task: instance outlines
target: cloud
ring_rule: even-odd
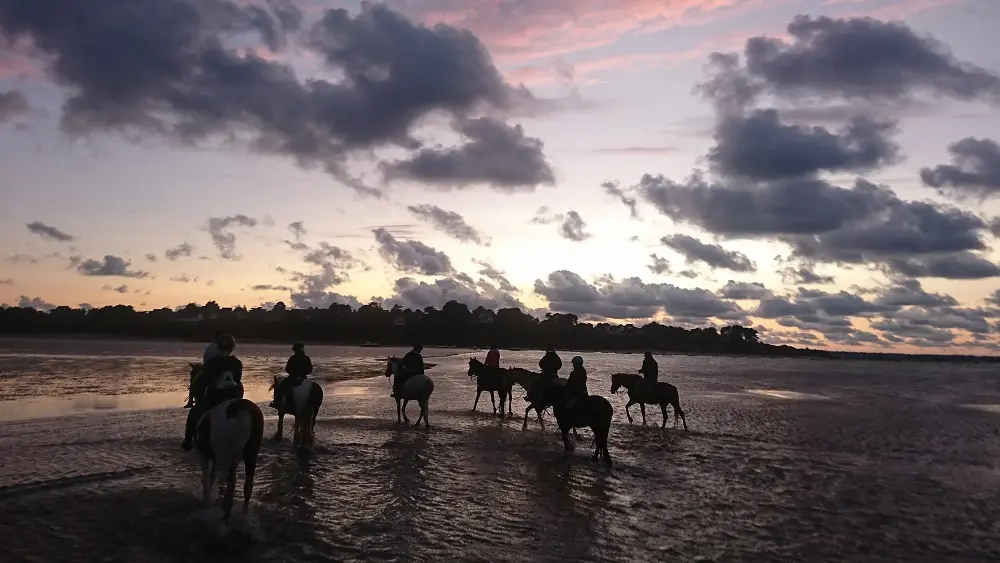
[[[888,269],[910,277],[939,278],[962,280],[982,279],[1000,276],[1000,267],[995,263],[982,257],[969,252],[958,252],[951,254],[905,259],[889,260]]]
[[[9,278],[4,278],[6,279],[0,279],[0,285],[12,285],[14,284],[14,280]]]
[[[38,221],[34,221],[26,225],[27,229],[32,233],[42,237],[59,242],[67,242],[75,240],[77,238],[53,226]]]
[[[960,200],[974,198],[981,201],[991,197],[1000,196],[1000,145],[994,140],[968,137],[950,145],[948,149],[952,156],[953,164],[920,169],[920,177],[924,184],[937,189],[941,193],[955,197]]]
[[[853,117],[841,131],[833,133],[823,127],[807,127],[781,123],[778,112],[772,109],[756,110],[745,116],[724,116],[718,125],[715,134],[716,144],[709,153],[708,158],[719,172],[728,176],[760,180],[768,180],[809,176],[821,172],[868,171],[897,162],[899,146],[888,137],[896,131],[895,122],[877,122],[865,117]]]
[[[32,297],[30,298],[24,295],[20,295],[18,302],[17,307],[24,308],[32,308],[41,311],[49,311],[56,308],[57,306],[38,297]]]
[[[482,268],[477,272],[496,283],[499,289],[506,292],[514,293],[519,291],[506,277],[505,272],[496,268],[486,261],[472,259],[473,262]]]
[[[684,256],[688,264],[699,262],[707,264],[712,269],[721,268],[739,272],[757,272],[757,265],[743,253],[736,251],[729,251],[716,244],[708,244],[688,235],[679,234],[662,237],[659,242]]]
[[[170,281],[181,283],[193,283],[198,281],[198,277],[191,277],[186,274],[181,274],[180,276],[170,277]]]
[[[413,240],[402,241],[395,238],[386,229],[379,228],[372,231],[378,244],[379,254],[389,263],[401,271],[430,276],[436,276],[455,272],[450,259],[444,252],[435,249],[419,241]]]
[[[549,309],[556,312],[571,313],[592,318],[621,319],[649,318],[661,313],[681,322],[703,322],[711,318],[741,318],[745,313],[736,303],[723,300],[713,293],[703,289],[687,289],[668,284],[647,283],[636,277],[627,278],[619,282],[609,278],[591,284],[572,271],[561,270],[550,273],[545,281],[536,279],[533,291],[549,300]]]
[[[382,164],[382,170],[387,180],[408,179],[433,184],[440,188],[463,188],[479,183],[488,185],[495,189],[508,192],[523,191],[533,191],[538,185],[554,185],[555,176],[543,153],[543,143],[539,140],[525,135],[521,126],[511,126],[492,118],[464,119],[454,126],[468,141],[458,148],[423,147],[407,159]]]
[[[805,267],[794,268],[789,266],[780,272],[782,278],[786,283],[799,284],[815,284],[819,285],[832,284],[835,282],[835,278],[832,276],[821,275],[814,272],[811,268]]]
[[[236,253],[236,235],[228,230],[234,227],[242,227],[251,228],[258,225],[258,220],[242,214],[238,214],[230,216],[209,218],[208,223],[205,229],[210,235],[214,244],[218,250],[221,258],[229,260],[239,260],[243,257]]]
[[[451,299],[467,305],[471,310],[481,306],[487,309],[496,310],[502,308],[518,308],[528,312],[528,307],[509,292],[498,288],[481,277],[477,282],[464,275],[442,278],[431,282],[419,281],[406,277],[397,279],[394,285],[394,295],[384,300],[384,306],[392,306],[397,304],[404,308],[421,309],[429,306],[439,308]]]
[[[320,307],[325,309],[334,303],[355,305],[351,298],[329,290],[349,280],[349,271],[354,268],[366,266],[350,252],[321,240],[316,249],[306,246],[303,258],[303,262],[316,267],[312,272],[293,272],[288,275],[298,285],[291,291],[290,298],[293,305],[298,308]]]
[[[788,99],[805,100],[810,98],[860,100],[888,103],[911,99],[919,95],[996,103],[1000,100],[1000,76],[983,68],[957,60],[947,47],[932,37],[918,34],[902,22],[884,22],[869,18],[843,18],[797,16],[787,27],[788,40],[768,37],[754,37],[747,40],[744,51],[745,65],[740,67],[737,54],[717,54],[710,59],[717,72],[700,89],[715,100],[720,107],[737,108],[748,104],[764,93]]]
[[[21,253],[16,253],[5,258],[6,261],[17,264],[18,263],[28,263],[32,264],[37,263],[41,260],[34,256],[29,255]]]
[[[647,267],[652,273],[660,275],[673,273],[672,272],[670,264],[668,260],[659,256],[653,252],[649,256],[652,261]]]
[[[412,131],[431,114],[452,115],[459,124],[468,124],[471,112],[491,110],[498,114],[535,100],[529,91],[506,84],[479,39],[470,32],[443,24],[430,27],[419,25],[382,4],[364,4],[354,16],[344,9],[324,10],[313,24],[305,28],[289,3],[272,4],[278,11],[221,0],[151,0],[143,10],[134,11],[131,0],[78,1],[74,0],[8,0],[0,12],[0,33],[12,40],[29,39],[55,82],[69,93],[60,118],[61,129],[74,136],[105,130],[156,135],[191,144],[228,137],[237,130],[252,151],[287,156],[303,167],[319,167],[349,187],[369,196],[381,193],[346,172],[346,164],[353,155],[363,156],[380,147],[417,148]],[[232,39],[259,36],[272,51],[284,48],[281,31],[302,27],[296,49],[323,62],[323,75],[344,77],[336,82],[317,77],[301,81],[290,65],[260,57],[254,50],[227,48]],[[462,170],[479,180],[496,173],[518,175],[495,167],[486,173]]]
[[[101,288],[106,291],[111,291],[116,292],[122,294],[128,293],[129,289],[127,285],[123,284],[118,286],[105,285]]]
[[[16,90],[0,91],[0,124],[20,116],[25,115],[31,111],[31,105],[23,92]]]
[[[149,276],[149,272],[131,270],[131,261],[122,258],[114,255],[105,255],[103,260],[87,259],[79,261],[76,265],[77,272],[85,276],[112,276],[136,278],[145,278]]]
[[[269,291],[290,292],[294,290],[290,286],[282,285],[262,284],[258,284],[250,287],[251,290],[256,291]]]
[[[192,256],[194,248],[191,244],[185,242],[167,250],[164,253],[165,258],[171,261],[175,261],[182,257],[188,257]],[[213,241],[216,235],[213,232]],[[235,245],[235,238],[233,243]]]
[[[489,241],[484,238],[478,231],[466,223],[465,219],[458,212],[447,211],[437,206],[428,204],[408,205],[407,209],[418,218],[429,223],[439,230],[457,240],[464,242],[470,242],[481,245],[489,245]]]
[[[592,235],[586,232],[586,223],[576,211],[571,210],[566,213],[565,218],[560,227],[560,235],[564,238],[571,241],[580,242],[590,238]]]
[[[158,259],[155,253],[148,253],[144,255],[145,259],[150,262],[156,262]]]
[[[615,198],[629,209],[631,218],[635,219],[639,219],[639,216],[637,208],[637,201],[635,197],[622,190],[616,182],[604,182],[601,185],[605,193]]]
[[[724,299],[739,300],[758,300],[770,298],[774,296],[773,292],[760,283],[756,282],[751,283],[745,282],[737,282],[733,280],[730,280],[719,290],[718,295]]]

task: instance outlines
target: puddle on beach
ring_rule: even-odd
[[[1000,404],[964,404],[959,406],[963,408],[982,411],[991,413],[1000,414]]]
[[[116,395],[97,395],[87,394],[64,397],[44,397],[4,401],[0,401],[0,421],[18,421],[104,411],[124,411],[147,410],[170,408],[181,408],[186,401],[187,392],[164,392],[162,393],[143,393]],[[247,390],[246,397],[255,401],[266,400],[270,395],[267,391],[257,390]]]
[[[747,389],[746,392],[748,393],[776,398],[794,400],[828,400],[829,398],[822,395],[812,394],[785,390],[773,389]]]

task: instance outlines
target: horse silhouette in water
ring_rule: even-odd
[[[410,423],[404,409],[410,400],[416,400],[420,407],[420,415],[414,426],[418,426],[422,418],[425,424],[425,428],[429,428],[428,406],[430,397],[434,389],[434,383],[429,377],[423,374],[418,374],[410,377],[403,382],[394,397],[397,405],[397,423]],[[394,356],[388,358],[384,376],[398,378],[402,372],[402,359]],[[435,364],[425,364],[425,370]]]
[[[316,381],[306,378],[291,390],[291,397],[281,395],[276,402],[278,413],[278,423],[274,441],[278,442],[282,441],[283,425],[283,419],[286,413],[291,413],[295,420],[293,427],[293,446],[299,448],[299,453],[303,454],[306,450],[314,445],[314,429],[317,416],[324,397],[323,389]],[[282,375],[275,375],[269,391],[277,387],[286,376]]]
[[[564,385],[555,385],[537,390],[539,395],[544,395],[543,402],[553,405],[553,412],[560,429],[566,453],[574,449],[568,438],[569,430],[587,426],[593,431],[595,448],[592,460],[597,461],[602,459],[609,468],[613,464],[608,449],[608,441],[613,413],[613,407],[607,399],[598,395],[583,395],[572,392]]]
[[[211,506],[213,490],[217,475],[221,471],[226,484],[223,500],[224,522],[228,524],[233,504],[238,462],[242,459],[245,467],[243,515],[248,512],[254,482],[255,468],[263,437],[263,415],[259,407],[250,400],[242,398],[224,401],[206,412],[199,420],[195,436],[195,444],[201,460],[203,499],[207,506]]]
[[[688,431],[685,415],[679,404],[679,396],[677,388],[673,385],[665,382],[658,382],[654,383],[646,380],[638,374],[622,373],[616,373],[611,376],[612,384],[611,393],[615,394],[623,386],[627,391],[629,399],[625,408],[628,421],[632,424],[633,420],[628,410],[630,406],[639,403],[643,424],[646,425],[645,404],[660,405],[662,418],[661,428],[665,428],[667,417],[667,405],[673,406],[674,414],[674,426],[676,427],[679,418],[683,423],[684,429]]]
[[[512,414],[512,409],[510,401],[513,382],[508,376],[510,370],[486,365],[474,357],[469,360],[468,377],[476,377],[477,391],[475,402],[472,410],[475,412],[482,392],[489,391],[494,413],[502,417],[505,415],[505,405],[507,406],[510,414]],[[500,396],[500,409],[498,414],[495,397],[497,391]]]
[[[540,374],[523,368],[508,368],[508,377],[512,384],[516,383],[522,387],[526,393],[525,399],[529,404],[526,409],[521,430],[527,430],[528,414],[531,410],[535,410],[539,424],[544,430],[543,411],[552,405],[550,396],[542,392],[549,387],[564,387],[567,380],[563,378],[553,377],[544,377]],[[579,437],[574,426],[572,430],[575,437]]]

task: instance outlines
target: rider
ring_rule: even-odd
[[[239,398],[242,394],[241,390],[242,362],[232,354],[235,347],[235,338],[228,334],[222,334],[218,340],[219,354],[208,361],[204,366],[202,376],[198,378],[198,396],[203,398],[196,403],[189,411],[186,423],[184,440],[181,447],[186,451],[190,451],[193,447],[193,439],[197,424],[201,416],[211,408],[228,399]]]
[[[411,377],[424,374],[424,362],[421,354],[423,347],[418,343],[403,357],[401,365],[401,373],[394,378],[393,385],[392,397],[396,397],[402,388],[402,384]]]
[[[561,360],[551,345],[546,350],[546,352],[543,357],[539,360],[538,365],[541,371],[541,375],[544,377],[550,377],[554,378],[558,377],[558,372],[562,366]]]
[[[304,352],[304,344],[300,342],[295,342],[292,347],[293,355],[289,357],[285,367],[285,372],[289,375],[275,386],[273,399],[269,406],[276,409],[279,397],[286,396],[290,391],[304,380],[313,370],[311,359]]]
[[[587,387],[587,372],[583,365],[583,360],[581,356],[574,356],[571,361],[573,368],[566,382],[566,390],[571,397],[580,396],[585,396],[589,395]]]
[[[191,408],[194,403],[195,395],[192,391],[197,384],[196,381],[201,376],[204,371],[204,367],[211,359],[219,354],[218,342],[223,333],[217,330],[212,341],[207,345],[203,353],[202,369],[197,373],[193,374],[189,383],[189,390],[188,401],[184,408]]]
[[[658,380],[658,365],[650,351],[646,351],[644,357],[642,366],[638,373],[643,374],[646,381],[655,384]]]
[[[500,367],[500,355],[499,351],[495,345],[491,345],[490,349],[485,359],[484,365],[488,366],[495,367]]]

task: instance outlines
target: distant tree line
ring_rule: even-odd
[[[642,326],[582,322],[573,314],[549,313],[543,320],[514,308],[506,308],[495,311],[479,307],[473,310],[463,303],[450,301],[440,308],[404,309],[398,306],[387,310],[377,303],[370,303],[355,310],[347,305],[335,304],[326,309],[288,309],[281,301],[272,309],[236,307],[224,308],[211,301],[201,306],[192,303],[177,310],[166,308],[138,312],[130,306],[120,305],[89,309],[77,309],[61,306],[47,312],[17,307],[0,309],[0,333],[26,335],[88,334],[137,338],[166,338],[184,340],[206,340],[217,330],[231,333],[238,338],[259,340],[321,342],[348,344],[410,345],[419,342],[427,346],[485,347],[494,344],[504,349],[519,348],[540,349],[550,345],[563,350],[649,350],[661,352],[723,353],[774,355],[812,355],[829,356],[828,352],[761,343],[757,330],[740,325],[686,329],[652,322]]]

